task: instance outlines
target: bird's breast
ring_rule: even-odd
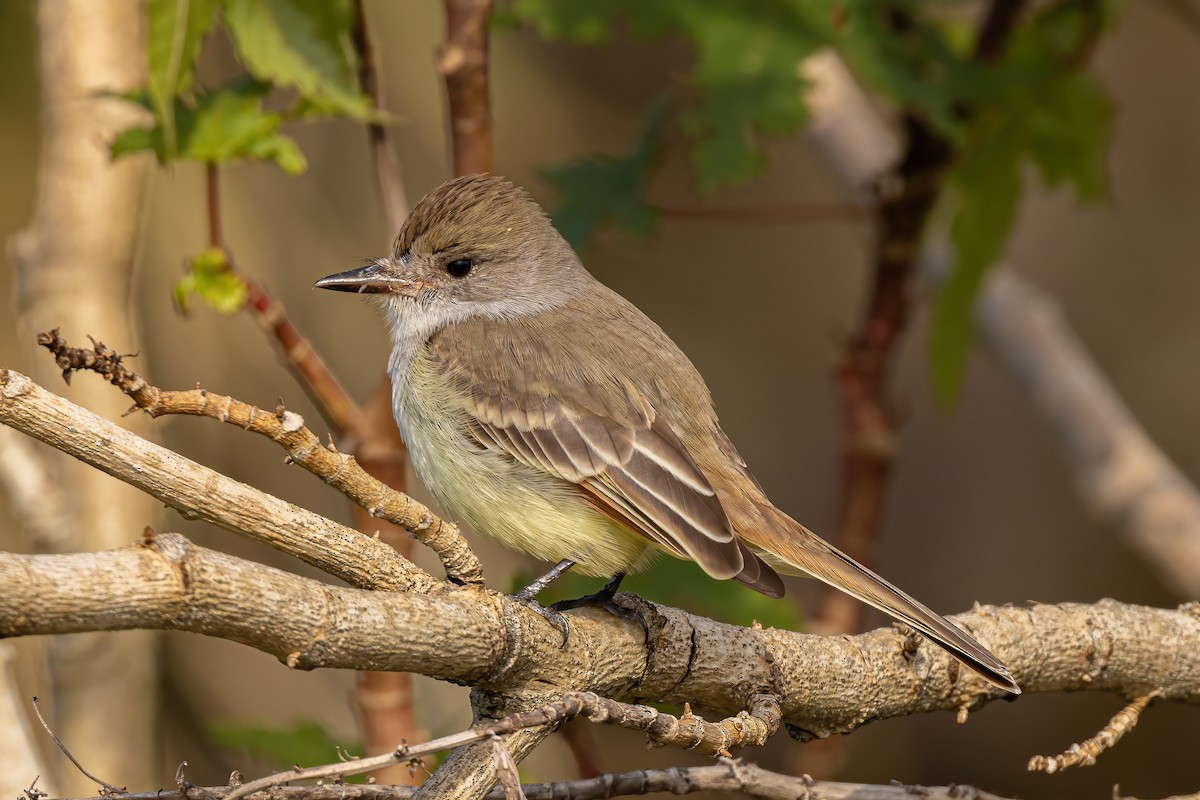
[[[610,575],[639,567],[647,554],[648,540],[596,511],[584,498],[581,487],[514,459],[502,451],[483,447],[469,434],[468,419],[458,387],[424,348],[420,347],[412,356],[403,355],[405,369],[393,372],[394,412],[416,473],[447,514],[467,522],[476,531],[549,562],[571,558],[585,574]],[[393,353],[392,365],[399,361]]]

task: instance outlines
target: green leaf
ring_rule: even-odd
[[[338,758],[341,751],[361,749],[359,744],[343,745],[339,748],[339,743],[317,724],[312,722],[303,722],[289,728],[276,728],[230,723],[210,723],[207,727],[207,733],[214,742],[228,748],[240,750],[262,759],[277,768],[284,769],[297,765],[311,766],[331,762]],[[345,778],[350,783],[364,783],[367,776],[358,775]]]
[[[118,134],[110,146],[111,155],[114,160],[123,155],[144,151],[157,151],[162,141],[161,128],[136,127],[127,129]]]
[[[1070,184],[1080,200],[1099,200],[1107,196],[1108,188],[1107,158],[1113,119],[1112,104],[1089,74],[1075,74],[1055,83],[1047,89],[1041,102],[1031,110],[1029,118],[1029,153],[1046,183],[1053,185]]]
[[[159,127],[163,130],[164,149],[170,159],[175,150],[175,126],[174,117],[176,96],[190,88],[194,78],[194,63],[199,54],[203,40],[214,24],[219,0],[149,0],[147,11],[148,55],[147,91]]]
[[[952,178],[956,191],[957,209],[951,223],[950,236],[957,258],[952,272],[940,291],[934,306],[930,344],[931,365],[935,397],[943,407],[949,407],[957,396],[965,370],[966,357],[973,339],[972,313],[975,299],[988,269],[1002,254],[1014,219],[1021,188],[1019,168],[1025,145],[1025,131],[1021,119],[993,112],[980,121]]]
[[[198,95],[193,109],[178,99],[175,105],[177,152],[169,152],[163,127],[129,129],[119,134],[112,144],[113,157],[143,150],[154,151],[164,165],[177,158],[220,164],[239,159],[247,159],[273,162],[290,174],[301,174],[307,169],[307,163],[296,142],[278,131],[284,120],[282,114],[262,110],[262,101],[270,86],[240,77],[228,84]]]
[[[227,23],[240,56],[253,76],[280,86],[294,87],[319,106],[327,106],[359,120],[369,120],[372,104],[357,88],[356,63],[349,43],[353,14],[346,0],[331,3],[326,0],[222,0]]]
[[[1080,70],[1080,51],[1089,48],[1112,11],[1104,4],[1066,2],[1049,6],[1015,31],[1003,58],[954,90],[963,95],[964,107],[974,111],[959,132],[959,161],[950,178],[957,204],[950,231],[958,262],[935,303],[930,343],[931,367],[935,397],[946,408],[958,396],[973,335],[973,306],[989,269],[1001,256],[1016,214],[1022,188],[1022,167],[1031,162],[1049,185],[1070,185],[1080,200],[1096,200],[1107,192],[1107,149],[1111,134],[1112,112],[1108,99],[1090,76]]]
[[[597,156],[543,169],[543,173],[560,193],[560,203],[552,216],[556,226],[571,245],[580,251],[587,245],[598,226],[604,223],[614,223],[638,235],[650,235],[657,225],[658,215],[644,200],[646,186],[657,152],[667,109],[666,102],[657,102],[647,114],[645,130],[634,152],[628,156],[620,158]]]
[[[194,257],[189,264],[189,271],[173,288],[174,299],[182,314],[189,314],[191,295],[196,294],[208,305],[219,313],[228,315],[238,312],[244,307],[247,295],[245,283],[230,268],[227,254],[219,248],[209,248]]]
[[[695,43],[697,58],[692,80],[701,93],[698,105],[680,119],[684,129],[696,139],[691,157],[700,190],[710,192],[727,185],[743,182],[757,174],[765,166],[764,137],[795,132],[808,116],[803,93],[805,85],[797,66],[828,41],[828,32],[818,13],[823,3],[808,4],[763,3],[759,0],[677,3],[680,29]]]

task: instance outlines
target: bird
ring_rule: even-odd
[[[671,338],[633,304],[592,276],[536,200],[503,176],[476,174],[448,180],[413,206],[388,256],[316,281],[318,288],[375,295],[381,301],[393,344],[387,367],[392,381],[394,415],[418,477],[444,509],[483,534],[557,566],[522,594],[527,601],[565,569],[612,578],[606,587],[611,593],[625,574],[644,568],[660,553],[694,561],[713,579],[732,579],[775,599],[785,594],[780,573],[813,576],[908,624],[995,686],[1014,694],[1021,692],[1006,665],[965,632],[840,551],[773,505],[719,424],[711,394],[702,376]]]

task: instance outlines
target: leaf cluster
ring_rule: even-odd
[[[152,124],[123,130],[110,145],[113,157],[145,151],[153,152],[161,165],[169,165],[178,160],[196,161],[213,167],[240,160],[274,163],[290,175],[307,171],[307,161],[295,139],[281,131],[285,122],[342,116],[361,121],[377,119],[370,100],[358,87],[358,62],[351,40],[356,21],[353,0],[149,0],[147,6],[147,85],[122,96],[151,112]],[[187,314],[193,294],[220,313],[235,313],[245,304],[247,293],[244,281],[231,270],[228,256],[214,240],[211,247],[190,260],[186,275],[174,286],[174,298],[180,311]],[[197,80],[197,66],[205,40],[220,27],[228,35],[245,72],[215,86],[201,86]]]
[[[113,157],[150,150],[164,166],[180,158],[218,165],[241,159],[272,162],[293,175],[306,171],[307,163],[295,140],[279,130],[288,120],[343,116],[362,121],[373,118],[371,102],[358,88],[358,65],[350,40],[355,20],[352,0],[148,0],[148,71],[146,87],[126,97],[151,111],[154,124],[125,131],[112,142]],[[221,23],[247,72],[212,88],[196,85],[196,66],[205,40]],[[284,90],[277,109],[265,107],[272,89]]]

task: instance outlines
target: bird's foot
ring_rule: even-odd
[[[556,611],[563,611],[586,607],[599,607],[619,617],[637,622],[643,630],[648,640],[650,636],[650,628],[643,615],[633,609],[617,603],[614,599],[621,582],[624,577],[624,573],[618,573],[611,578],[600,591],[576,599],[557,602],[551,608]]]
[[[514,595],[510,596],[513,600],[540,615],[548,622],[560,630],[563,638],[562,647],[566,647],[570,634],[570,626],[567,618],[555,608],[548,608],[537,602],[536,598],[547,586],[573,566],[575,562],[565,558],[548,572]]]
[[[566,617],[554,607],[545,607],[536,600],[536,592],[530,593],[528,588],[516,594],[508,596],[514,601],[536,613],[561,632],[562,636],[562,647],[565,648],[569,640],[570,634],[570,625]]]
[[[615,605],[613,599],[624,577],[624,573],[617,573],[611,577],[599,591],[573,600],[566,600],[555,603],[552,607],[558,610],[567,610],[590,606],[596,606],[607,607]]]

